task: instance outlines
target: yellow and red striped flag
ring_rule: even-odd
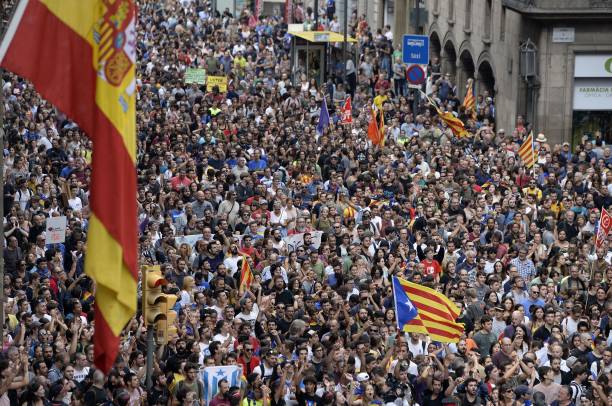
[[[460,138],[464,138],[469,136],[469,134],[465,127],[464,123],[460,119],[456,117],[450,112],[446,111],[447,112],[442,112],[438,109],[438,114],[441,120],[446,123],[446,124],[451,130],[456,137]]]
[[[22,0],[18,5],[0,47],[0,65],[31,81],[40,94],[79,125],[93,141],[94,151],[92,165],[88,246],[85,268],[86,272],[96,283],[95,322],[94,346],[96,366],[106,373],[112,367],[118,354],[121,331],[137,310],[137,237],[135,151],[135,58],[136,54],[135,7],[133,0]]]
[[[530,168],[534,166],[537,157],[535,152],[534,143],[533,132],[531,131],[523,143],[518,150],[518,154],[522,160],[526,168]]]
[[[470,77],[467,82],[466,88],[466,94],[463,101],[463,105],[466,110],[470,112],[470,117],[475,120],[476,116],[476,106],[475,99],[473,91],[473,81]]]
[[[421,90],[421,95],[426,98],[430,105],[434,107],[440,119],[450,128],[454,135],[460,138],[468,137],[469,135],[468,131],[465,128],[464,124],[459,118],[455,117],[452,113],[447,111],[443,112],[441,110],[438,106],[436,102],[423,92]]]
[[[398,327],[401,331],[428,334],[434,341],[443,342],[458,342],[463,334],[464,330],[463,324],[455,322],[460,312],[453,302],[441,293],[427,287],[393,276],[393,288],[397,322]]]
[[[242,259],[241,270],[239,289],[239,293],[242,295],[245,291],[249,289],[251,284],[253,280],[253,274],[246,255],[243,255]]]

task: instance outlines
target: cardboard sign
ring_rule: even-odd
[[[208,76],[206,84],[207,86],[207,91],[212,91],[213,86],[218,86],[220,94],[221,93],[226,93],[227,91],[227,77],[223,76]]]

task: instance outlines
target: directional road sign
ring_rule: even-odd
[[[404,35],[402,45],[403,62],[406,64],[414,64],[427,65],[429,62],[429,38],[425,35]]]

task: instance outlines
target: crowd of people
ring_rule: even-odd
[[[291,71],[286,26],[279,16],[256,18],[248,9],[235,16],[229,12],[211,13],[208,2],[200,0],[138,0],[138,99],[137,103],[139,259],[142,266],[159,265],[168,283],[163,292],[177,295],[177,335],[155,349],[151,388],[146,385],[146,327],[140,311],[125,328],[116,365],[107,376],[93,366],[95,284],[83,271],[87,245],[91,143],[78,126],[42,98],[29,83],[6,71],[1,75],[4,109],[4,318],[0,378],[0,405],[415,405],[612,405],[612,275],[610,239],[594,247],[600,212],[612,204],[612,153],[599,134],[574,146],[548,144],[544,129],[534,129],[520,116],[508,131],[496,127],[494,96],[478,90],[475,115],[461,107],[458,84],[432,59],[430,97],[465,121],[470,137],[458,140],[424,101],[415,105],[405,88],[405,73],[388,27],[378,31],[353,14],[350,30],[358,39],[358,56],[346,81],[340,73],[324,83]],[[396,275],[447,294],[461,311],[458,321],[465,324],[464,335],[457,343],[434,343],[425,335],[398,331],[391,286]],[[243,368],[239,384],[221,380],[212,399],[206,400],[202,368],[234,365]],[[207,74],[228,77],[227,93],[182,80],[188,67],[205,67]],[[375,147],[366,136],[373,99],[384,110],[386,143]],[[531,129],[537,134],[538,158],[533,170],[526,169],[516,152]],[[46,244],[45,221],[56,216],[67,216],[67,236],[63,244]],[[347,94],[353,95],[353,125],[342,125],[338,106]],[[321,1],[321,25],[333,29],[336,16],[332,1]],[[316,129],[324,96],[332,123],[319,134]],[[254,276],[246,292],[239,289],[244,260]],[[312,9],[299,7],[303,23],[313,25]]]

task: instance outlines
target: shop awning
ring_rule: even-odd
[[[306,40],[310,42],[344,42],[344,38],[343,34],[327,31],[315,31],[293,32],[290,31],[289,34]],[[351,42],[354,43],[358,40],[349,36],[350,37],[347,37],[347,42]]]

